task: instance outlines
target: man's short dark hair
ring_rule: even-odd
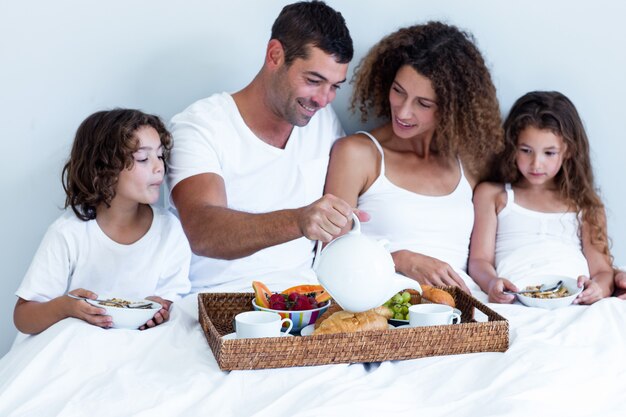
[[[304,1],[291,4],[284,7],[272,26],[271,39],[276,39],[281,42],[285,52],[285,62],[288,66],[297,58],[307,59],[308,54],[308,46],[314,46],[335,58],[336,62],[344,64],[349,63],[353,56],[353,43],[344,19],[342,15],[321,1]]]

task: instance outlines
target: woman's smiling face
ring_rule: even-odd
[[[389,97],[392,127],[395,135],[401,138],[411,138],[427,134],[431,134],[435,131],[438,122],[437,111],[437,98],[430,80],[408,65],[404,65],[397,72],[389,92]]]

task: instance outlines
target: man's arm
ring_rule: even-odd
[[[189,240],[193,252],[199,255],[221,259],[235,259],[247,256],[265,248],[290,241],[303,236],[309,239],[328,242],[338,235],[351,217],[352,209],[345,201],[331,195],[327,195],[307,206],[295,209],[288,209],[258,214],[245,213],[227,208],[227,199],[224,182],[221,176],[211,173],[205,173],[186,178],[176,185],[172,191],[172,199],[178,211],[183,228]]]

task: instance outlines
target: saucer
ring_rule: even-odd
[[[300,332],[301,336],[310,336],[314,330],[315,326],[314,324],[310,324],[301,329]]]
[[[235,332],[222,336],[222,339],[227,340],[236,340],[237,338],[236,332]],[[291,334],[281,333],[281,336],[286,337],[284,336],[293,337],[293,335]],[[239,339],[242,340],[244,339]]]

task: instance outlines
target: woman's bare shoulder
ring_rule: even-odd
[[[368,160],[376,160],[379,152],[373,141],[364,134],[362,133],[357,133],[355,134],[349,135],[339,139],[335,143],[333,149],[333,154],[340,154],[348,158],[353,159],[353,158],[361,160],[365,158]]]

